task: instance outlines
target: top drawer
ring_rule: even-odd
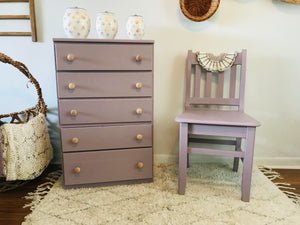
[[[56,65],[56,70],[60,71],[75,70],[152,70],[153,64],[153,44],[143,43],[67,43],[69,42],[63,43],[59,42],[55,43]],[[68,55],[72,55],[74,59],[70,61],[68,59]],[[141,56],[140,61],[136,60],[137,56]]]

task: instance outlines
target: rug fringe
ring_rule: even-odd
[[[270,168],[262,166],[260,166],[258,167],[261,172],[263,172],[264,175],[272,181],[276,179],[283,179],[278,172],[274,171]]]
[[[26,181],[21,180],[13,181],[6,181],[5,178],[0,178],[0,193],[2,192],[6,192],[20,187],[25,185],[26,184],[30,182],[30,180],[24,180]]]
[[[24,205],[23,208],[31,207],[30,208],[30,210],[33,211],[37,206],[44,198],[47,195],[51,188],[58,179],[61,176],[62,172],[61,170],[57,170],[48,174],[45,178],[48,181],[44,183],[37,186],[36,190],[33,192],[28,193],[25,197],[25,199],[30,200],[31,200],[30,203]]]
[[[289,186],[292,184],[287,183],[273,182],[282,192],[290,198],[291,198],[294,203],[300,206],[300,194],[298,194],[287,190],[295,190],[297,189]],[[272,181],[276,179],[283,179],[279,173],[275,171],[274,171],[270,168],[263,166],[258,166],[259,170],[269,179]]]
[[[300,194],[294,193],[295,192],[286,191],[282,190],[284,194],[285,193],[289,198],[293,199],[293,202],[299,205],[300,205]]]

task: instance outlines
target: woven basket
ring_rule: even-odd
[[[279,1],[288,2],[289,3],[300,4],[300,0],[281,0]]]
[[[220,2],[220,0],[210,0],[210,5],[209,9],[205,12],[202,13],[197,10],[197,8],[200,8],[203,0],[180,0],[180,7],[183,14],[189,19],[196,22],[200,22],[206,20],[212,16],[215,13],[219,6]]]
[[[42,113],[46,115],[47,108],[43,99],[40,86],[36,79],[32,76],[28,69],[23,63],[16,61],[12,60],[11,58],[6,55],[2,53],[0,53],[0,60],[1,62],[10,64],[17,68],[20,71],[29,79],[29,82],[33,83],[36,89],[38,97],[38,101],[36,105],[32,107],[26,109],[22,111],[5,114],[0,114],[0,119],[3,118],[10,118],[10,123],[21,124],[28,122],[30,118],[32,118],[36,116],[40,113]],[[6,181],[1,172],[2,172],[3,167],[2,162],[2,156],[0,153],[0,193],[8,191],[19,187],[24,185],[30,181],[28,180]],[[2,151],[1,148],[1,142],[0,145],[0,151]]]
[[[26,109],[22,111],[5,114],[0,114],[0,119],[3,118],[9,118],[10,116],[11,120],[10,123],[24,123],[28,122],[30,117],[34,117],[40,113],[44,113],[46,115],[47,108],[44,101],[39,83],[38,82],[32,75],[29,71],[27,67],[22,63],[17,61],[15,61],[6,55],[2,53],[0,53],[0,60],[1,62],[10,64],[17,68],[20,71],[28,78],[30,83],[34,84],[35,87],[37,92],[38,97],[38,101],[36,105],[32,107]]]

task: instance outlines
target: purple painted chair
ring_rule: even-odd
[[[243,162],[243,167],[241,191],[242,195],[241,200],[248,202],[250,199],[250,193],[252,170],[255,133],[256,128],[260,123],[244,113],[245,76],[246,72],[246,50],[236,54],[236,57],[232,59],[232,64],[223,72],[209,72],[204,64],[200,65],[198,61],[198,54],[189,50],[187,58],[186,75],[186,88],[185,111],[174,120],[180,123],[179,146],[179,171],[178,190],[179,194],[184,194],[186,185],[186,176],[188,164],[188,158],[190,153],[210,155],[227,156],[234,157],[233,170],[237,171],[240,158]],[[222,145],[234,145],[235,150],[222,150],[203,148],[189,147],[190,142],[203,143],[210,143]],[[243,151],[241,147],[243,142],[244,146]],[[206,138],[201,138],[204,134]],[[221,139],[219,137],[227,137]]]

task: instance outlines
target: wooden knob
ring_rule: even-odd
[[[137,140],[142,140],[143,139],[143,135],[142,134],[138,134],[136,137]]]
[[[137,165],[138,168],[143,168],[143,162],[138,162]]]
[[[141,115],[143,111],[141,108],[137,108],[136,110],[136,114]]]
[[[72,54],[68,54],[67,56],[67,60],[71,62],[75,59],[75,56]]]
[[[76,116],[78,114],[77,110],[71,110],[70,113],[72,116]]]
[[[75,83],[69,83],[68,88],[71,90],[75,89],[76,86]]]
[[[75,173],[80,173],[81,170],[80,167],[75,167],[74,170]]]
[[[142,84],[143,83],[139,82],[137,83],[136,84],[136,88],[138,89],[142,88]]]
[[[142,61],[142,55],[137,55],[136,58],[137,63],[138,62]]]
[[[77,144],[79,141],[80,140],[76,137],[73,137],[72,139],[72,143]]]

